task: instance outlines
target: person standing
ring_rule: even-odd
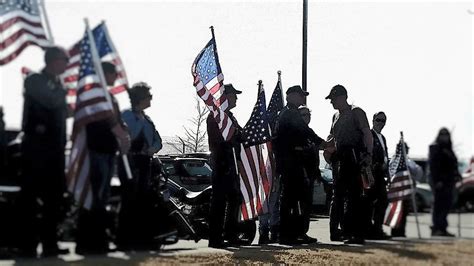
[[[128,179],[122,162],[119,163],[119,175],[122,186],[122,207],[119,214],[119,224],[117,236],[117,244],[119,248],[123,250],[138,249],[154,249],[158,247],[154,241],[156,226],[153,214],[154,196],[151,186],[152,180],[152,159],[154,154],[161,150],[162,146],[162,140],[155,126],[150,117],[145,114],[144,110],[151,106],[152,94],[150,93],[151,87],[144,82],[140,82],[133,85],[128,91],[132,106],[131,110],[127,110],[122,113],[122,118],[126,124],[131,138],[131,145],[128,158],[132,172],[132,179]]]
[[[279,243],[288,245],[317,242],[317,239],[309,237],[305,233],[302,239],[302,228],[301,221],[303,213],[302,205],[305,200],[304,196],[301,192],[305,186],[305,181],[303,147],[307,144],[306,141],[313,138],[314,133],[303,120],[297,108],[305,103],[305,97],[310,94],[302,90],[301,86],[291,86],[286,92],[287,98],[287,104],[280,113],[277,121],[274,139],[277,170],[281,175],[281,193],[280,216],[280,236]]]
[[[337,174],[334,178],[335,185],[334,190],[334,197],[339,200],[347,196],[347,208],[344,216],[344,230],[348,237],[345,244],[364,244],[364,216],[360,214],[365,213],[363,202],[363,189],[361,177],[362,172],[362,168],[370,167],[372,162],[373,140],[368,121],[365,113],[361,108],[347,104],[347,90],[341,85],[335,85],[331,90],[329,95],[326,97],[337,111],[333,116],[330,136],[334,138],[335,150],[335,159],[337,162]]]
[[[78,231],[76,239],[76,253],[82,254],[89,253],[105,253],[109,250],[108,241],[108,237],[106,233],[107,220],[106,205],[108,201],[110,188],[110,184],[114,169],[116,152],[120,149],[121,153],[126,154],[130,146],[130,137],[124,123],[121,118],[118,103],[113,95],[108,91],[114,110],[114,115],[105,119],[89,123],[86,125],[87,143],[89,154],[89,176],[91,184],[93,197],[91,210],[82,209],[79,213],[78,226]],[[109,62],[103,62],[102,66],[107,86],[113,86],[117,77],[117,73],[115,65]]]
[[[236,167],[236,164],[234,155],[239,155],[242,129],[238,123],[231,110],[236,107],[237,95],[243,92],[234,88],[232,84],[224,84],[224,93],[228,102],[228,107],[225,112],[231,120],[235,129],[234,135],[229,141],[224,140],[217,123],[211,112],[207,118],[207,128],[209,147],[211,152],[212,178],[212,194],[209,225],[209,247],[218,248],[223,248],[226,246],[224,242],[224,230],[229,245],[236,245],[240,244],[237,236],[238,216],[239,207],[242,200],[240,189],[240,182]]]
[[[457,158],[452,148],[452,145],[450,133],[447,128],[441,128],[435,141],[429,148],[429,164],[431,176],[431,184],[434,195],[434,199],[432,215],[432,228],[431,236],[446,236],[453,237],[454,235],[447,231],[448,222],[447,221],[447,216],[451,207],[452,207],[454,186],[457,180],[461,179],[461,176],[458,170],[458,163]]]
[[[304,185],[303,190],[304,194],[304,198],[302,206],[303,213],[302,217],[300,239],[311,239],[307,235],[310,224],[310,219],[313,203],[314,182],[322,182],[321,173],[319,167],[320,164],[319,151],[325,148],[326,142],[321,138],[310,128],[309,129],[312,133],[308,135],[308,139],[306,140],[306,144],[302,147],[304,171]],[[311,110],[305,105],[301,105],[298,110],[305,124],[309,126],[311,119]]]
[[[369,205],[370,205],[368,213],[369,227],[367,237],[371,239],[387,239],[388,237],[383,231],[382,227],[386,209],[388,205],[387,190],[387,180],[389,180],[389,171],[388,164],[389,162],[387,145],[385,137],[381,132],[385,126],[387,118],[384,112],[376,112],[373,117],[373,126],[372,131],[373,141],[372,170],[374,178],[374,185],[369,192]]]
[[[24,135],[21,146],[22,160],[21,192],[19,201],[20,219],[19,247],[21,256],[36,257],[36,248],[38,243],[42,243],[43,251],[42,256],[54,256],[69,251],[59,249],[57,243],[57,227],[62,215],[60,209],[66,189],[65,180],[65,155],[66,133],[66,119],[68,112],[66,102],[66,91],[61,84],[59,76],[65,71],[69,60],[67,53],[63,48],[57,47],[46,48],[44,60],[46,65],[42,72],[30,75],[24,81],[24,102],[22,128]],[[41,219],[38,219],[37,211],[41,212]],[[42,202],[42,206],[38,206],[38,202]]]

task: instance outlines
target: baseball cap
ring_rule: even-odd
[[[346,91],[345,87],[339,84],[337,85],[335,85],[331,90],[329,94],[325,99],[330,99],[339,96],[343,95],[347,95],[347,91]]]
[[[237,94],[241,94],[242,92],[242,91],[235,89],[231,83],[227,84],[225,84],[224,87],[224,94],[232,94],[230,93]]]
[[[287,89],[286,94],[287,95],[291,93],[299,93],[305,96],[308,96],[309,94],[309,93],[305,91],[300,87],[302,86],[296,85],[294,86],[293,86]]]

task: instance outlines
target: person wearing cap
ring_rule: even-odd
[[[308,136],[312,137],[306,140],[306,144],[302,147],[303,151],[304,179],[304,185],[303,189],[304,195],[303,205],[302,225],[301,230],[302,228],[301,236],[303,236],[308,232],[310,223],[310,216],[312,208],[314,184],[316,182],[324,182],[321,176],[321,173],[319,169],[320,160],[319,155],[319,150],[325,149],[326,142],[322,139],[310,128],[309,129],[314,132]],[[305,105],[300,105],[298,110],[304,122],[309,126],[311,119],[311,110]]]
[[[280,217],[280,233],[279,240],[281,244],[292,245],[296,244],[317,242],[317,239],[307,236],[301,223],[304,213],[303,208],[305,198],[301,191],[310,184],[305,184],[304,161],[303,147],[305,146],[308,139],[314,139],[318,142],[318,146],[321,141],[308,126],[304,121],[297,108],[305,103],[305,98],[309,93],[305,91],[299,86],[292,86],[286,92],[287,105],[282,110],[279,115],[276,125],[273,142],[275,146],[275,152],[277,168],[277,172],[281,173],[281,194]]]
[[[331,215],[330,220],[331,240],[342,241],[342,236],[340,231],[338,231],[337,224],[342,217],[333,217],[339,214],[344,205],[344,199],[347,199],[347,206],[343,221],[343,226],[344,232],[348,238],[344,243],[351,244],[364,244],[364,215],[360,215],[366,212],[363,205],[363,189],[361,177],[361,171],[363,167],[371,166],[373,146],[373,140],[366,114],[361,108],[347,104],[347,90],[341,85],[336,85],[331,89],[330,94],[326,97],[337,111],[333,116],[330,137],[334,139],[335,150],[335,154],[332,155],[333,167],[337,167],[337,176],[334,177],[334,186],[333,201],[331,205]]]
[[[382,134],[382,130],[385,126],[387,118],[385,112],[378,112],[373,115],[373,126],[371,131],[373,138],[373,145],[372,168],[375,184],[368,192],[369,200],[368,221],[369,225],[367,237],[370,239],[381,240],[389,238],[383,231],[382,227],[386,209],[388,205],[387,190],[387,180],[389,180],[389,170],[388,165],[389,159],[388,154],[388,150],[385,136]]]
[[[78,225],[78,233],[76,239],[76,253],[81,254],[91,253],[95,254],[106,253],[109,251],[108,237],[106,231],[106,205],[108,201],[110,186],[110,181],[114,172],[115,160],[115,155],[119,150],[123,153],[127,153],[130,146],[130,137],[121,116],[117,99],[108,91],[114,111],[114,115],[100,120],[86,124],[87,145],[89,150],[89,174],[92,190],[92,206],[90,210],[82,209],[79,212]],[[109,87],[113,86],[117,78],[117,73],[115,65],[109,62],[103,62],[102,67],[106,83]]]
[[[119,161],[118,167],[118,171],[122,189],[122,204],[119,216],[119,223],[116,241],[119,249],[126,250],[154,249],[159,247],[154,239],[153,229],[156,225],[155,220],[150,218],[153,211],[153,203],[150,199],[154,192],[149,185],[151,181],[151,163],[154,154],[161,150],[162,146],[162,140],[153,122],[150,117],[146,115],[144,111],[151,106],[152,95],[150,92],[151,86],[144,82],[138,82],[131,87],[128,91],[131,103],[131,110],[125,110],[122,114],[122,118],[127,125],[131,140],[131,146],[128,155],[132,176],[131,180],[127,177],[122,160]]]
[[[225,84],[223,92],[227,100],[228,106],[225,112],[232,122],[235,129],[234,133],[231,139],[227,141],[223,138],[212,111],[207,118],[207,128],[209,148],[211,152],[212,178],[212,195],[209,224],[209,247],[218,248],[223,248],[227,245],[237,245],[241,244],[238,239],[237,232],[239,207],[241,203],[240,181],[237,172],[234,154],[236,155],[240,154],[241,133],[242,129],[239,125],[231,110],[236,107],[237,95],[243,93],[234,88],[232,84]],[[228,243],[224,244],[224,234]]]

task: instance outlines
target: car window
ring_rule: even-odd
[[[174,163],[168,162],[162,162],[163,167],[163,171],[167,174],[170,175],[174,175],[176,174],[176,170],[173,164]]]
[[[183,162],[183,166],[187,173],[191,176],[211,176],[212,171],[209,165],[204,161],[189,161],[187,162]]]

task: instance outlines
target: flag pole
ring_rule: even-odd
[[[39,3],[40,1],[40,5],[39,5],[42,10],[42,12],[40,12],[41,16],[43,19],[46,26],[47,34],[48,34],[48,38],[53,46],[54,44],[54,37],[53,37],[49,21],[46,10],[44,2],[44,0],[38,0]]]
[[[237,161],[237,157],[234,146],[233,148],[232,146],[233,157],[234,159],[235,170],[237,177],[239,174]],[[212,38],[214,41],[215,50],[217,51],[217,47],[215,37],[214,28],[212,25],[210,26]],[[223,109],[222,111],[224,111]]]
[[[411,195],[413,207],[415,215],[416,224],[417,228],[418,238],[421,239],[420,226],[419,228],[418,214],[417,209],[415,196],[416,192],[416,190],[413,184],[413,180],[408,166],[408,160],[406,152],[404,138],[403,131],[401,131],[400,134],[401,134],[401,138],[402,150],[405,161],[405,165],[407,166],[408,174],[410,182],[411,189],[412,191]]]
[[[91,29],[90,31],[89,23],[87,18],[84,18],[85,23],[86,25],[86,29],[88,36],[89,39],[91,43],[91,50],[93,62],[97,71],[99,78],[100,83],[105,93],[105,97],[112,110],[115,113],[114,107],[112,103],[111,97],[108,91],[107,90],[107,85],[105,81],[105,78],[101,64],[101,62],[99,58],[94,38]],[[126,154],[122,154],[121,156],[124,164],[124,166],[127,176],[128,179],[132,179],[132,176],[130,167],[128,159]]]
[[[277,71],[278,77],[278,82],[280,86],[281,90],[281,96],[283,104],[284,107],[285,105],[285,100],[283,92],[283,87],[281,81],[281,70],[279,70]]]

